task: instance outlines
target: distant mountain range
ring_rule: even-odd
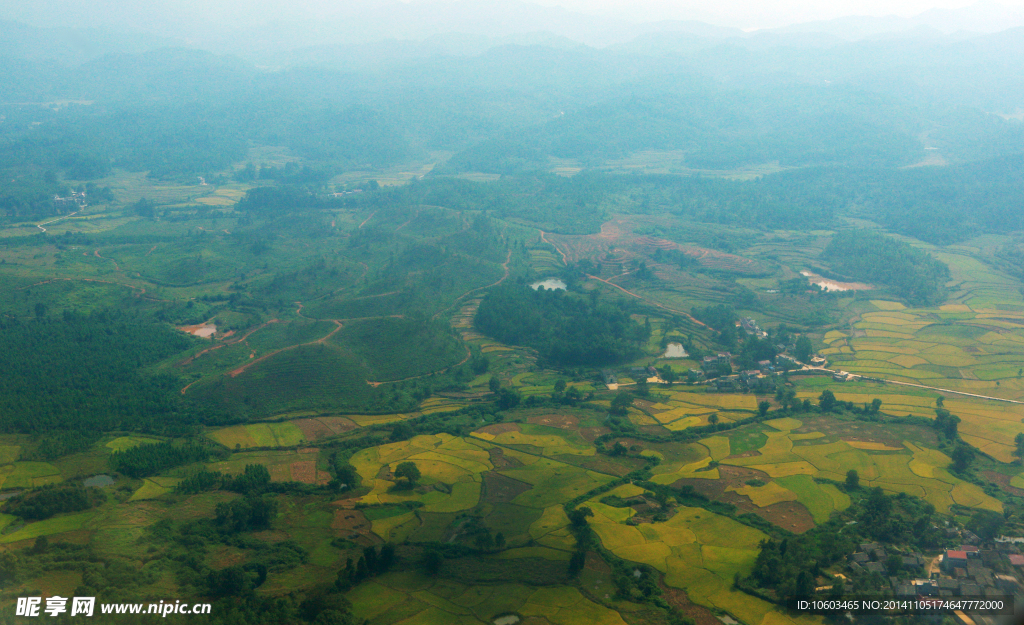
[[[137,53],[168,46],[190,47],[237,55],[257,63],[275,66],[325,63],[353,67],[441,55],[462,56],[509,44],[570,48],[580,44],[594,47],[623,46],[638,53],[697,48],[730,39],[745,47],[783,44],[800,47],[827,47],[836,43],[872,39],[938,39],[996,32],[1024,26],[1022,13],[988,1],[959,9],[933,9],[912,17],[851,16],[752,32],[690,20],[631,22],[515,0],[425,0],[407,3],[394,0],[296,1],[287,6],[270,1],[213,0],[185,15],[176,4],[161,5],[144,0],[39,0],[0,7],[0,34],[0,56],[37,61],[50,59],[72,66],[111,52]]]

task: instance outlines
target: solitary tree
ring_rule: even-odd
[[[859,488],[859,473],[855,470],[852,469],[847,472],[846,477],[845,484],[848,490],[855,490]]]
[[[421,472],[413,461],[407,461],[399,464],[394,471],[394,476],[397,478],[403,478],[407,480],[410,485],[414,484],[421,476]]]
[[[719,417],[717,413],[713,413],[708,417],[708,421],[710,425],[716,425],[719,421]]]
[[[806,335],[802,335],[797,339],[795,347],[795,354],[798,360],[802,362],[807,362],[810,358],[811,354],[813,351],[813,346],[810,339]]]
[[[879,411],[882,404],[882,400],[880,399],[876,398],[872,400],[870,410],[873,413],[877,414]]]
[[[1016,451],[1015,454],[1019,457],[1024,458],[1024,433],[1018,433],[1015,438]]]
[[[678,378],[676,372],[668,365],[664,365],[659,371],[661,379],[668,385],[671,386]]]
[[[836,402],[836,398],[831,390],[825,389],[819,397],[819,405],[823,413],[824,412],[830,412],[835,406]]]
[[[444,563],[444,557],[439,551],[431,549],[423,553],[422,562],[428,575],[433,576],[437,576],[440,572]]]
[[[761,401],[758,406],[759,414],[760,417],[765,417],[769,409],[770,409],[770,405],[768,401]]]
[[[554,392],[561,393],[565,391],[567,385],[564,379],[560,379],[555,382],[554,387]]]
[[[961,473],[967,469],[974,458],[974,453],[972,449],[965,445],[957,445],[951,455],[954,470]]]

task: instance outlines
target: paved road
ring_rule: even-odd
[[[903,382],[870,376],[873,379],[879,379],[884,381],[885,383],[919,388],[951,394],[1002,402],[1016,404],[1024,404],[1024,401],[1015,400],[997,397],[987,396],[948,389],[928,386],[912,383]],[[833,374],[839,372],[834,370],[828,369],[821,367],[811,367],[805,365],[800,371],[824,371]],[[865,377],[857,374],[853,374],[855,379]]]

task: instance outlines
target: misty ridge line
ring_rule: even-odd
[[[251,62],[275,67],[327,63],[338,58],[382,55],[404,59],[427,58],[438,55],[473,56],[504,45],[538,45],[561,49],[586,47],[631,52],[681,52],[720,45],[760,48],[791,46],[802,48],[830,48],[853,42],[924,41],[935,43],[960,41],[1024,26],[1023,11],[984,1],[961,9],[932,9],[911,17],[854,15],[753,30],[721,25],[722,20],[695,10],[686,10],[698,18],[649,21],[608,17],[514,0],[393,2],[365,0],[333,4],[302,3],[287,8],[270,2],[244,8],[226,0],[183,11],[137,2],[59,2],[45,1],[0,6],[0,56],[78,64],[111,53],[135,54],[164,47],[184,47],[240,56]]]

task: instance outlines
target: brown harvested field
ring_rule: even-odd
[[[666,428],[660,425],[647,425],[637,428],[643,433],[652,435],[663,436],[671,432]]]
[[[303,447],[296,450],[298,454],[315,454],[319,453],[320,449],[316,447]]]
[[[523,463],[519,459],[504,455],[503,450],[500,448],[495,447],[488,450],[489,456],[489,460],[496,470],[514,468],[523,466]]]
[[[759,507],[753,504],[748,497],[726,489],[731,487],[743,488],[748,480],[757,479],[767,482],[772,480],[766,473],[753,469],[728,465],[718,465],[720,479],[716,480],[693,478],[686,478],[676,481],[673,486],[689,485],[697,492],[713,500],[734,504],[741,512],[751,512],[782,528],[795,533],[802,533],[816,526],[811,515],[803,505],[796,501],[783,502],[764,507]]]
[[[933,429],[920,426],[897,424],[879,424],[859,421],[853,422],[837,420],[822,416],[801,419],[804,425],[792,431],[796,433],[819,432],[826,434],[824,438],[811,439],[804,441],[795,441],[794,445],[811,445],[846,440],[881,443],[891,447],[901,447],[904,440],[934,448],[938,443],[937,436]]]
[[[298,427],[306,439],[310,441],[314,441],[324,437],[337,435],[358,427],[355,423],[348,419],[343,417],[322,417],[320,418],[310,418],[298,419],[291,422]]]
[[[752,512],[781,528],[800,534],[811,529],[815,526],[813,518],[807,509],[801,504],[795,501],[787,501],[760,508],[755,507]]]
[[[499,423],[486,426],[475,431],[494,436],[508,432],[519,432],[520,430],[519,425],[515,423]]]
[[[1024,497],[1024,490],[1010,485],[1011,477],[1003,474],[991,471],[986,471],[982,473],[986,479],[996,484],[1006,492],[1014,496],[1020,497]]]
[[[583,438],[589,442],[593,442],[597,438],[605,434],[610,433],[610,429],[603,426],[591,427],[580,428],[578,431]]]
[[[317,472],[315,460],[303,461],[291,463],[290,470],[292,480],[307,484],[312,484],[316,483]]]
[[[577,427],[579,422],[577,418],[566,415],[552,414],[554,415],[542,415],[530,417],[528,423],[554,427],[562,429],[573,430]]]
[[[489,471],[482,474],[484,482],[484,494],[483,501],[490,504],[499,503],[510,503],[519,495],[531,489],[532,488],[530,484],[502,475],[493,471]]]
[[[685,591],[665,585],[663,581],[659,579],[659,586],[662,591],[662,597],[672,606],[676,608],[686,617],[693,619],[696,625],[721,625],[722,623],[709,609],[695,604],[690,601]]]
[[[334,515],[330,528],[342,533],[361,532],[368,532],[371,528],[371,524],[361,511],[349,509],[336,509]]]

